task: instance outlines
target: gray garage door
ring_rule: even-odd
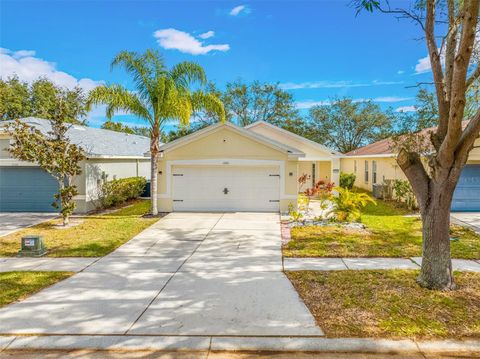
[[[480,165],[466,165],[463,170],[455,191],[452,206],[452,211],[480,211]]]
[[[57,191],[57,183],[55,179],[43,170],[37,167],[0,167],[0,211],[5,212],[53,212],[56,210],[50,205],[54,200],[54,195]]]

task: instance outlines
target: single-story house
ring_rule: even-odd
[[[81,162],[82,174],[75,179],[79,195],[75,197],[77,213],[85,213],[93,210],[99,205],[98,200],[101,186],[105,181],[129,177],[140,176],[150,179],[150,158],[147,154],[150,146],[150,139],[146,137],[78,125],[72,125],[66,133],[71,142],[84,148],[87,159]],[[56,180],[50,175],[35,164],[14,159],[8,151],[11,139],[4,130],[0,135],[0,212],[52,212],[56,210],[50,205],[58,188]],[[25,123],[36,128],[44,133],[50,132],[50,121],[43,119],[30,117],[21,120]]]
[[[260,121],[245,127],[240,127],[231,123],[215,124],[161,146],[158,164],[158,190],[159,210],[167,212],[180,211],[287,211],[290,204],[296,206],[299,189],[298,176],[304,173],[310,174],[312,183],[321,179],[338,183],[339,179],[341,154],[317,143],[265,122]]]
[[[382,184],[386,180],[406,180],[406,177],[396,161],[397,154],[394,148],[394,143],[391,138],[387,138],[352,151],[345,154],[341,161],[341,168],[342,172],[352,173],[356,174],[355,186],[371,191],[374,184]],[[480,211],[480,139],[476,140],[475,147],[470,153],[468,161],[462,172],[461,176],[454,194],[452,205],[452,210],[457,211]]]

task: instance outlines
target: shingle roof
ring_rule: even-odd
[[[347,156],[356,156],[363,155],[361,156],[369,155],[392,154],[393,152],[392,148],[394,144],[392,138],[388,138],[383,140],[376,142],[346,153]]]
[[[150,145],[150,139],[147,137],[108,130],[78,125],[72,125],[66,133],[72,143],[82,147],[88,156],[92,157],[97,156],[120,157],[143,157],[149,151]],[[21,119],[21,121],[38,129],[43,133],[49,132],[51,128],[50,121],[45,119],[31,117]]]
[[[397,154],[394,148],[395,144],[392,138],[387,138],[374,143],[373,143],[349,152],[344,155],[351,156],[359,156],[376,155]],[[432,127],[421,130],[418,134],[424,136],[428,135],[430,132],[435,131],[437,127]],[[465,129],[469,121],[462,121],[462,129]]]

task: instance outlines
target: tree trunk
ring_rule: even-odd
[[[63,224],[63,226],[67,226],[69,223],[69,214],[65,211],[64,210],[64,204],[63,191],[65,188],[65,184],[64,180],[60,180],[58,181],[59,185],[59,193],[58,191],[59,196],[58,200],[60,201],[60,212],[62,216]]]
[[[420,274],[417,281],[423,287],[431,289],[450,290],[455,289],[455,285],[452,270],[449,227],[450,227],[450,210],[452,195],[454,189],[441,188],[441,186],[433,184],[432,192],[425,208],[422,208],[421,213],[423,225],[423,256]]]
[[[151,185],[150,189],[151,195],[151,214],[155,216],[158,214],[157,184],[158,180],[158,165],[157,163],[159,151],[160,131],[160,126],[158,121],[156,121],[152,128],[151,133],[150,151],[151,153]]]
[[[158,152],[156,150],[151,152],[151,182],[150,186],[151,198],[151,213],[152,215],[156,215],[158,214],[157,193],[157,178],[158,174],[157,165]]]

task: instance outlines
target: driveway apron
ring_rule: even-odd
[[[45,334],[123,334],[174,335],[311,336],[324,335],[282,271],[282,263],[279,215],[270,213],[171,213],[110,254],[94,263],[81,272],[20,302],[0,309],[0,333]]]

